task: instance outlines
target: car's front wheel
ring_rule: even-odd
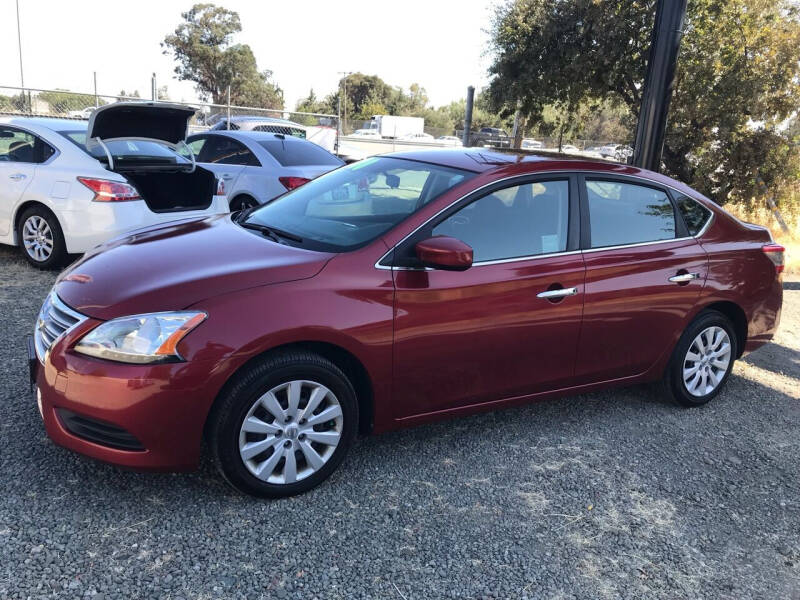
[[[59,222],[53,213],[43,206],[34,206],[25,210],[18,222],[17,236],[19,244],[27,260],[34,266],[41,269],[50,269],[59,267],[64,263],[67,256],[64,237]]]
[[[730,375],[737,352],[737,340],[732,323],[725,315],[713,310],[705,310],[698,315],[682,335],[675,349],[664,377],[664,382],[668,395],[681,405],[690,407],[704,405],[718,394]]]
[[[284,497],[308,491],[326,479],[342,461],[357,432],[358,413],[355,393],[348,379],[336,365],[319,355],[305,352],[287,352],[266,357],[239,375],[218,400],[210,416],[208,431],[212,455],[222,474],[231,485],[242,492],[263,497]]]

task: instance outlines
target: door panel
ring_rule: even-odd
[[[576,364],[575,384],[583,384],[637,375],[645,372],[674,345],[686,325],[687,318],[696,303],[707,276],[707,255],[696,239],[689,237],[682,219],[676,214],[666,189],[623,178],[608,178],[582,187],[582,233],[586,271],[586,288],[583,322]],[[590,246],[628,242],[633,244],[606,248],[594,248]],[[686,281],[669,281],[678,274],[696,278]]]
[[[398,248],[394,260],[409,267],[395,270],[394,404],[396,419],[549,390],[568,385],[573,373],[582,312],[584,271],[583,257],[577,249],[577,199],[575,179],[565,176],[557,179],[529,179],[499,185],[461,201]],[[475,264],[463,272],[414,269],[413,245],[421,239],[439,235],[452,236],[473,247]],[[561,297],[538,297],[548,291]],[[563,294],[573,287],[574,295]]]
[[[395,272],[396,297],[395,308],[395,377],[394,398],[397,418],[558,388],[568,384],[572,375],[582,312],[584,268],[580,253],[562,255],[519,262],[476,266],[464,272],[402,270]],[[554,301],[536,297],[555,284],[576,288],[577,294]]]

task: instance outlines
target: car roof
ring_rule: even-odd
[[[291,125],[296,125],[302,127],[302,125],[287,119],[272,117],[261,116],[243,115],[234,115],[230,117],[230,122],[239,122],[252,121],[270,123],[275,123]],[[228,117],[223,117],[216,122],[225,122]]]
[[[46,117],[14,117],[4,121],[9,124],[22,126],[29,125],[44,127],[53,131],[81,131],[87,129],[88,122],[84,120],[52,118]]]
[[[625,164],[608,160],[593,159],[585,156],[560,154],[544,151],[523,152],[516,150],[502,150],[494,148],[441,148],[400,152],[381,155],[383,157],[392,157],[423,162],[480,173],[498,172],[498,175],[511,176],[559,171],[576,172],[582,171],[603,174],[632,176],[670,187],[691,196],[705,198],[695,190],[683,183],[661,174]]]
[[[230,137],[235,139],[257,141],[279,139],[289,143],[302,142],[314,143],[302,138],[278,133],[246,130],[211,130],[193,133],[188,137],[199,135],[221,135]]]

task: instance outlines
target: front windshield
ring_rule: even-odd
[[[474,176],[473,172],[397,158],[373,157],[335,170],[296,189],[255,210],[246,217],[244,225],[268,227],[301,239],[297,244],[310,249],[334,252],[351,250],[370,242],[428,203],[458,184]]]

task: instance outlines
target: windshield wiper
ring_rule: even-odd
[[[280,238],[287,239],[299,243],[303,241],[301,237],[295,235],[276,228],[254,223],[239,221],[239,225],[247,229],[258,231],[274,241],[280,243]]]

